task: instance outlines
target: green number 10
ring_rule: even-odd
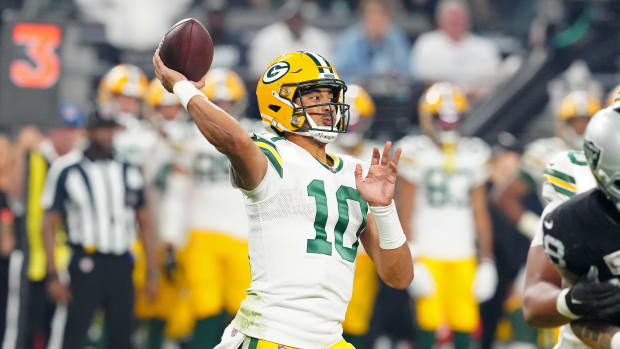
[[[349,211],[348,200],[357,201],[360,205],[363,221],[356,233],[357,238],[366,225],[366,217],[368,210],[368,204],[361,197],[358,191],[352,187],[344,186],[340,186],[336,192],[336,196],[338,205],[338,220],[335,226],[334,231],[335,246],[338,253],[343,259],[353,263],[356,257],[359,241],[356,239],[355,243],[350,248],[343,245],[343,236],[349,224]],[[323,180],[314,180],[307,186],[308,196],[315,197],[316,209],[316,214],[314,224],[316,235],[315,239],[307,239],[307,253],[311,253],[328,255],[332,255],[332,246],[331,242],[327,241],[327,234],[325,230],[328,214],[327,199]]]

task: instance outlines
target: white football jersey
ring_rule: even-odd
[[[134,165],[141,166],[144,164],[146,158],[150,155],[150,151],[159,138],[157,132],[148,122],[140,120],[134,117],[124,117],[119,119],[124,128],[116,133],[114,137],[114,146],[117,157]]]
[[[274,135],[253,136],[254,141],[267,156],[269,163],[266,175],[257,188],[251,191],[244,191],[246,208],[250,222],[249,247],[252,282],[245,299],[232,324],[237,330],[249,336],[299,348],[312,349],[325,349],[342,339],[342,323],[351,297],[356,255],[359,243],[358,236],[365,229],[368,207],[356,188],[354,173],[355,167],[360,161],[348,156],[328,155],[334,166],[330,167],[320,162],[300,146]],[[365,173],[369,166],[362,162]]]
[[[249,227],[242,194],[231,185],[229,178],[229,159],[206,140],[195,125],[191,123],[191,131],[186,142],[174,145],[176,153],[163,171],[169,170],[166,176],[164,193],[162,197],[162,214],[159,218],[161,230],[165,240],[176,245],[183,245],[185,241],[185,235],[190,230],[200,230],[227,234],[243,240],[247,239]]]
[[[551,137],[549,138],[542,138],[532,142],[526,148],[521,158],[521,176],[529,183],[539,196],[541,202],[544,202],[542,187],[545,180],[544,175],[545,167],[554,156],[559,153],[570,149],[566,142],[558,137]]]
[[[399,168],[399,175],[415,185],[414,212],[411,221],[417,253],[421,256],[439,259],[460,259],[474,257],[476,253],[476,235],[470,194],[472,189],[485,183],[489,176],[488,165],[490,150],[486,143],[477,138],[460,138],[456,146],[454,154],[449,158],[428,136],[422,135],[405,137],[397,145],[403,148]]]
[[[596,187],[596,181],[588,165],[583,151],[563,151],[553,157],[547,165],[544,171],[544,180],[543,184],[542,195],[547,205],[541,217],[545,217],[550,212],[561,203],[566,201],[575,195],[589,190]],[[573,332],[569,325],[564,325],[560,327],[560,335],[554,349],[584,349],[589,347],[579,340]],[[533,239],[531,245],[534,246],[543,246],[543,228],[542,230],[543,219],[541,219],[539,226]]]

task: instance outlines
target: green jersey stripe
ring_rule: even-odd
[[[281,178],[283,177],[283,169],[281,164],[271,150],[263,146],[259,146],[259,148],[266,156],[276,170]]]
[[[559,171],[552,169],[545,169],[544,173],[558,178],[568,183],[572,184],[576,184],[576,182],[574,177]]]
[[[269,140],[266,139],[257,135],[254,135],[250,138],[255,142],[262,142],[274,148],[276,151],[277,153],[277,148],[275,144]],[[274,139],[279,137],[273,137],[275,138],[271,138],[271,140],[276,140]]]
[[[250,341],[248,348],[249,349],[256,349],[258,345],[259,339],[255,338],[251,338]]]
[[[575,194],[575,192],[570,191],[554,184],[552,184],[552,186],[556,192],[568,196],[569,198],[574,196]]]

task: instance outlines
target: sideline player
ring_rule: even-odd
[[[267,68],[258,82],[257,94],[262,120],[280,134],[250,137],[235,119],[207,99],[198,89],[203,83],[191,83],[181,74],[164,66],[156,50],[153,60],[156,74],[166,88],[178,96],[207,140],[229,158],[231,169],[231,181],[244,195],[250,224],[249,249],[252,283],[237,315],[225,331],[217,348],[237,348],[242,345],[254,347],[352,348],[342,337],[342,322],[351,296],[357,248],[360,240],[376,265],[379,276],[390,286],[403,289],[409,285],[413,276],[412,260],[393,202],[397,166],[401,151],[397,149],[391,158],[391,142],[387,142],[381,156],[375,147],[370,167],[347,156],[328,156],[324,146],[345,131],[348,123],[348,106],[345,102],[346,86],[334,69],[322,56],[308,52],[291,52],[276,58]]]
[[[602,107],[595,96],[585,91],[573,91],[564,97],[555,111],[556,123],[556,136],[538,139],[527,146],[523,155],[520,175],[502,190],[497,199],[497,205],[507,218],[515,224],[519,231],[531,239],[534,235],[540,218],[538,214],[524,207],[522,201],[531,193],[537,193],[541,205],[545,199],[540,197],[544,180],[543,173],[546,165],[557,153],[568,150],[581,150],[584,131],[591,116]]]
[[[400,169],[398,202],[403,226],[411,242],[415,246],[416,260],[415,268],[417,275],[409,291],[416,299],[416,313],[420,330],[416,337],[418,349],[431,349],[435,341],[435,331],[446,322],[453,331],[455,349],[468,348],[470,344],[470,333],[474,331],[479,321],[478,303],[493,296],[497,281],[492,249],[492,229],[486,201],[486,191],[485,184],[488,178],[489,147],[480,139],[460,137],[458,131],[461,119],[468,108],[468,103],[463,93],[450,83],[436,83],[427,89],[420,100],[419,109],[420,123],[425,135],[404,137],[401,142],[403,149],[403,157]]]

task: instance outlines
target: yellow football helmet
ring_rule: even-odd
[[[558,136],[564,140],[572,149],[581,149],[583,144],[583,135],[585,131],[585,127],[591,116],[596,112],[601,109],[601,105],[597,97],[586,91],[579,91],[569,92],[560,102],[556,110],[557,130]]]
[[[247,105],[247,92],[243,81],[238,74],[231,70],[223,68],[214,68],[208,72],[205,81],[205,85],[201,90],[207,98],[219,106],[233,116],[237,118],[241,117]]]
[[[608,94],[605,101],[605,105],[606,107],[611,105],[617,102],[620,102],[620,84],[616,86],[608,93]]]
[[[299,51],[285,54],[280,56],[273,61],[262,74],[258,83],[256,92],[258,100],[259,112],[264,123],[279,132],[291,132],[312,137],[319,142],[328,143],[334,140],[338,134],[346,132],[349,120],[349,105],[345,104],[344,95],[347,89],[346,85],[339,77],[333,66],[320,55],[309,52]],[[301,95],[302,91],[313,89],[319,87],[330,87],[333,91],[333,98],[330,103],[310,105],[297,104],[293,101]],[[330,126],[318,126],[308,115],[305,109],[326,105],[330,106],[332,122]]]
[[[420,126],[422,130],[425,134],[441,144],[452,144],[456,142],[458,138],[458,128],[462,118],[469,108],[469,103],[464,93],[454,85],[446,82],[440,82],[432,85],[425,91],[420,100],[418,107]]]
[[[148,80],[146,76],[139,67],[129,64],[121,64],[115,66],[106,73],[100,82],[98,89],[98,95],[97,100],[100,106],[104,106],[105,104],[114,103],[114,97],[119,95],[131,97],[141,100],[144,98],[148,85]]]
[[[350,101],[350,121],[349,121],[347,133],[340,135],[336,141],[341,147],[348,148],[354,147],[362,142],[366,132],[373,123],[376,109],[375,104],[371,96],[361,86],[353,84],[348,86],[347,91],[347,100]]]
[[[149,85],[145,93],[145,101],[148,108],[148,112],[157,118],[161,118],[164,120],[170,120],[175,118],[181,114],[183,110],[183,108],[179,100],[174,94],[167,92],[161,83],[157,78],[154,78]]]

